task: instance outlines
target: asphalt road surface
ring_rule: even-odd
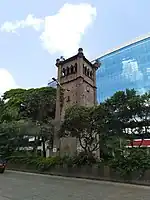
[[[0,175],[0,200],[150,200],[150,187],[138,186],[114,183],[84,180],[71,178],[66,178],[56,177],[45,175],[38,175],[18,172],[6,171],[6,173]]]

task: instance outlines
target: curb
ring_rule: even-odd
[[[150,189],[150,182],[142,181],[125,181],[110,179],[106,178],[102,178],[98,177],[99,178],[93,177],[88,177],[82,176],[84,177],[78,176],[74,176],[63,174],[56,174],[49,172],[41,172],[32,170],[18,169],[11,168],[7,168],[6,172],[7,171],[15,173],[18,173],[32,175],[36,175],[48,177],[62,179],[70,179],[74,180],[85,181],[99,183],[111,184],[127,186],[134,187],[142,187]]]

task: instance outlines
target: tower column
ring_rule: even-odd
[[[53,147],[53,156],[58,156],[60,151],[60,139],[58,135],[58,132],[60,128],[61,118],[61,100],[60,102],[61,88],[59,84],[57,84],[60,83],[62,71],[61,67],[61,63],[60,59],[57,59],[56,61],[56,65],[58,70],[57,71],[57,79],[58,83],[57,83],[56,98],[56,103],[55,118],[54,127],[55,125],[54,132]]]
[[[75,153],[77,149],[77,145],[76,138],[63,138],[63,140],[59,138],[58,134],[59,128],[60,130],[61,121],[64,119],[65,111],[68,107],[75,105],[73,104],[77,104],[80,106],[94,106],[96,103],[96,71],[98,67],[94,65],[84,56],[82,47],[81,49],[80,47],[77,54],[65,60],[66,59],[60,58],[62,59],[57,59],[56,64],[58,70],[57,77],[57,81],[56,79],[57,85],[56,109],[55,118],[55,131],[54,135],[53,154],[54,156],[63,155],[66,153],[71,154]],[[69,150],[65,147],[66,143],[69,147]]]

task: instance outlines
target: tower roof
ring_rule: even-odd
[[[80,48],[78,49],[78,53],[75,55],[67,59],[62,59],[64,60],[57,59],[56,62],[56,67],[57,65],[57,64],[61,62],[62,66],[63,65],[67,63],[77,59],[79,56],[81,58],[82,57],[84,61],[88,63],[92,68],[93,66],[93,65],[84,55],[83,50],[84,49]]]

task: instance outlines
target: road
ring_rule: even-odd
[[[3,174],[0,174],[0,200],[150,200],[150,187],[138,186],[114,183],[85,180],[70,178],[56,177],[45,175],[39,175],[17,172],[7,171]]]

